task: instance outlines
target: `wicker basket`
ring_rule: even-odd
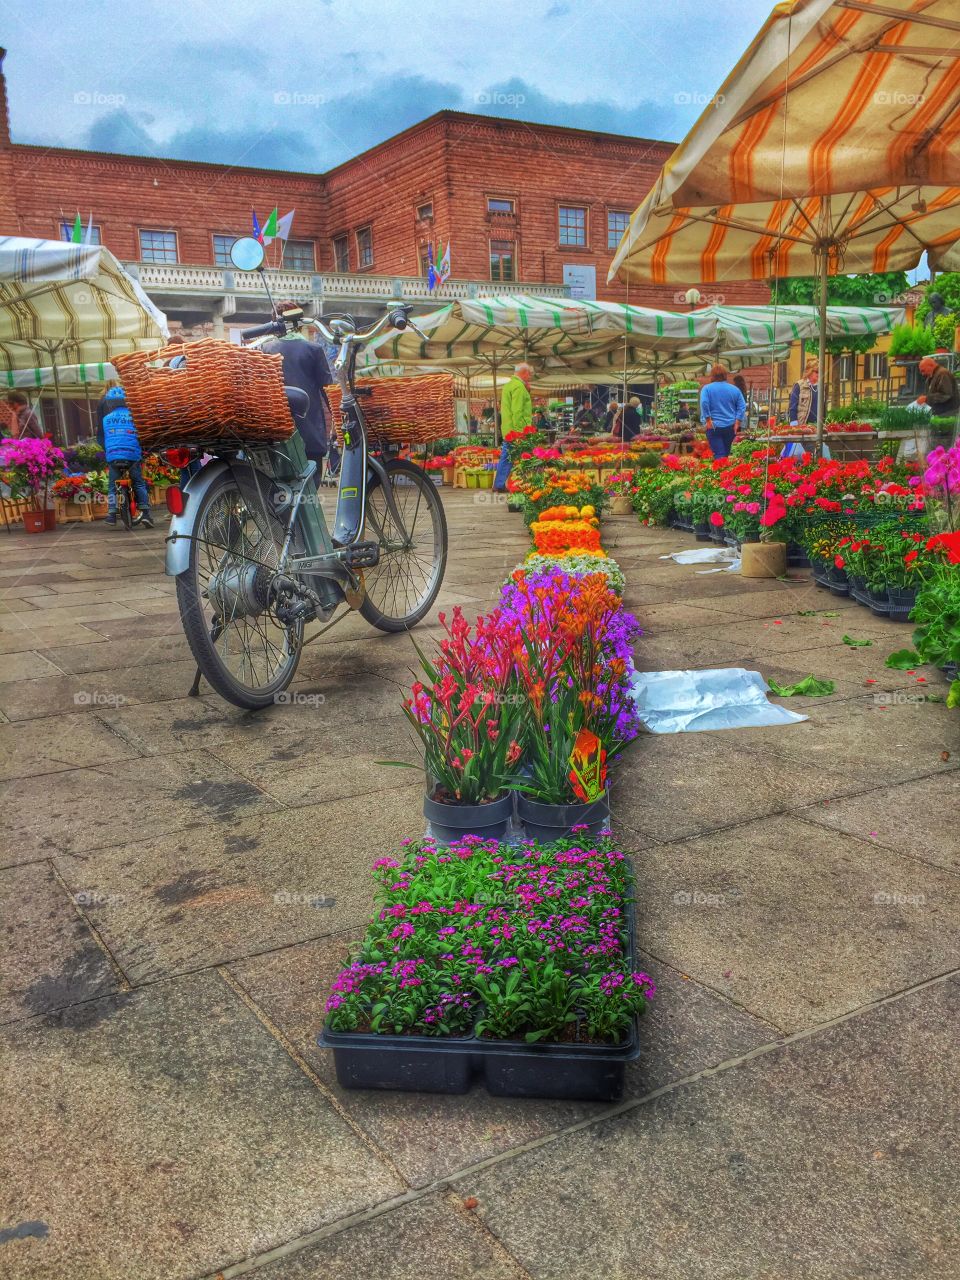
[[[154,449],[226,439],[262,443],[287,439],[295,429],[284,392],[281,357],[214,339],[204,339],[190,344],[167,347],[155,353],[136,353],[113,358],[143,447]],[[183,366],[171,369],[168,361],[177,355],[185,358]]]
[[[438,374],[407,377],[361,379],[357,380],[358,399],[370,436],[393,444],[418,444],[455,435],[454,382],[452,375]],[[327,387],[338,443],[342,441],[341,391],[338,385]]]

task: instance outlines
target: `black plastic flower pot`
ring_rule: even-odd
[[[517,795],[517,816],[528,839],[549,842],[564,838],[577,826],[585,826],[590,833],[595,835],[610,825],[609,789],[602,798],[591,802],[571,804],[551,804],[533,800],[520,791]]]
[[[890,603],[888,597],[887,590],[885,587],[881,590],[868,588],[868,595],[869,607],[872,613],[876,616],[888,616],[890,612]]]
[[[849,576],[850,590],[850,596],[864,606],[869,607],[869,596],[866,584],[866,579],[859,575]]]
[[[960,664],[953,662],[949,662],[940,666],[940,670],[951,683],[958,678],[958,674],[960,674]]]
[[[710,525],[704,522],[694,524],[693,529],[697,542],[708,542],[712,541],[712,534]]]
[[[795,567],[802,568],[811,566],[806,552],[801,544],[794,542],[788,542],[786,554],[788,567]]]
[[[887,593],[889,608],[889,616],[892,621],[905,622],[909,621],[909,615],[915,605],[917,591],[916,587],[896,587],[888,586]]]
[[[849,591],[849,581],[845,570],[839,569],[835,566],[831,566],[828,571],[828,582],[830,590],[833,594],[840,596],[846,596]]]
[[[523,511],[522,503],[512,500],[508,500],[507,507],[508,511],[516,513]]]
[[[481,836],[485,839],[503,838],[513,811],[513,794],[509,792],[497,799],[486,804],[474,805],[452,804],[437,800],[428,795],[424,796],[423,811],[435,838],[444,843],[450,843],[470,834]]]
[[[716,544],[721,546],[725,544],[725,536],[721,527],[711,527],[711,541]]]

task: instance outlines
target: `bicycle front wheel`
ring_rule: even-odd
[[[233,704],[246,709],[259,709],[274,703],[293,678],[300,657],[304,626],[302,621],[284,626],[271,608],[271,584],[285,533],[279,520],[266,509],[252,509],[231,474],[225,474],[213,483],[202,499],[193,531],[188,568],[176,578],[178,602],[185,634],[200,671],[214,689]]]
[[[379,476],[374,476],[367,493],[367,537],[379,541],[380,561],[376,567],[364,571],[365,596],[359,611],[368,622],[385,632],[400,632],[412,627],[426,615],[440,590],[445,570],[448,540],[444,510],[436,487],[419,467],[401,460],[390,460],[385,464],[391,494],[403,526],[399,529],[387,503],[383,484]]]

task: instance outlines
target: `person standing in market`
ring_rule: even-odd
[[[520,431],[532,424],[533,408],[529,387],[533,372],[530,364],[520,363],[515,368],[514,374],[505,384],[501,393],[500,414],[500,428],[502,438],[513,431]],[[508,446],[504,438],[500,458],[494,478],[494,491],[504,492],[511,469],[511,463]]]
[[[955,414],[960,406],[957,378],[947,367],[941,364],[932,356],[926,356],[919,363],[919,370],[926,380],[927,386],[925,394],[917,397],[917,403],[922,407],[927,406],[933,415],[946,416]]]
[[[728,371],[724,365],[717,363],[711,368],[710,380],[701,388],[700,401],[700,417],[706,429],[707,441],[714,457],[720,458],[729,456],[736,433],[745,419],[746,407],[742,392],[728,380]]]
[[[9,416],[9,436],[14,439],[31,437],[41,438],[44,434],[37,415],[30,406],[28,398],[24,393],[15,390],[8,393],[6,400]]]
[[[791,427],[804,426],[809,422],[816,422],[818,410],[819,380],[819,361],[815,356],[807,360],[804,373],[793,386],[789,400],[789,421]]]
[[[625,443],[629,443],[642,431],[643,422],[640,410],[641,401],[639,395],[632,395],[628,399],[623,411],[620,438]]]
[[[327,358],[322,346],[309,340],[300,328],[304,315],[302,307],[294,301],[283,301],[276,308],[277,317],[284,322],[285,330],[283,337],[265,342],[258,348],[267,354],[281,354],[284,385],[301,389],[309,396],[309,404],[302,414],[294,414],[293,419],[302,440],[307,458],[317,463],[316,479],[319,483],[323,462],[328,446],[328,424],[332,417],[325,389],[332,381]]]

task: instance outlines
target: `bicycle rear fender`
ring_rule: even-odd
[[[235,460],[230,463],[220,461],[210,462],[189,478],[183,490],[186,499],[183,513],[172,516],[166,543],[165,572],[167,576],[175,577],[188,569],[191,543],[196,519],[205,495],[212,485],[225,473],[231,474],[243,492],[249,487],[251,498],[262,494],[266,478],[248,463]]]

